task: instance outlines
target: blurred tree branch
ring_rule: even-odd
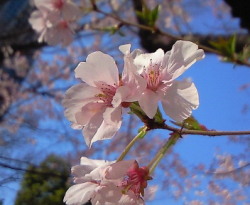
[[[176,40],[189,40],[198,44],[200,48],[204,49],[207,52],[215,53],[215,54],[223,56],[223,53],[215,49],[211,44],[211,42],[216,42],[222,39],[226,41],[230,39],[233,34],[229,35],[223,35],[205,34],[207,35],[193,33],[192,35],[182,34],[181,36],[173,35],[162,31],[158,28],[156,26],[154,31],[151,27],[151,29],[145,29],[142,27],[138,27],[139,31],[138,30],[138,35],[140,38],[141,45],[149,52],[153,52],[159,48],[161,48],[166,51],[171,49]],[[242,51],[245,46],[250,44],[250,39],[248,34],[237,34],[236,49],[235,47],[236,52]],[[143,12],[143,7],[147,6],[144,0],[132,0],[135,11]],[[143,26],[147,26],[147,22],[138,15],[136,15],[138,23]],[[235,60],[235,64],[242,64],[250,67],[250,62],[243,62],[239,60]]]

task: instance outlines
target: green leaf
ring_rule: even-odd
[[[154,117],[154,121],[157,123],[161,124],[165,122],[165,121],[162,117],[162,115],[158,107],[157,110],[157,111]]]
[[[236,55],[236,35],[234,35],[229,38],[229,39],[224,38],[220,38],[220,39],[216,41],[210,42],[210,44],[224,55],[224,61],[235,61]]]
[[[238,53],[238,55],[237,56],[240,61],[244,62],[248,62],[248,61],[250,57],[250,46],[248,45],[247,45],[243,48],[242,52]]]
[[[146,5],[143,5],[142,11],[136,11],[137,16],[144,21],[145,24],[149,26],[154,27],[155,24],[158,18],[160,9],[160,5],[157,5],[154,9],[150,10]]]
[[[121,25],[114,25],[116,26],[105,27],[101,29],[102,31],[107,32],[111,35],[118,34],[121,36],[125,36],[123,32],[120,31],[120,29]]]

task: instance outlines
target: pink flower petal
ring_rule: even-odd
[[[78,111],[75,115],[76,122],[79,126],[80,125],[84,126],[88,124],[92,117],[101,112],[103,112],[104,106],[103,104],[97,103],[90,103],[82,107],[80,111]]]
[[[102,122],[97,131],[93,137],[91,141],[90,145],[96,141],[101,140],[109,139],[112,138],[119,129],[121,125],[122,121],[121,120],[121,108],[120,106],[116,108],[106,108],[106,109],[103,115],[104,120]]]
[[[64,197],[63,201],[68,205],[80,205],[84,204],[90,200],[93,195],[95,190],[98,186],[97,184],[89,182],[85,182],[87,183],[78,184],[71,186],[67,191]]]
[[[119,50],[125,55],[128,55],[130,53],[131,45],[132,44],[127,44],[119,46]]]
[[[126,94],[123,95],[123,102],[129,102],[138,101],[139,98],[143,91],[146,89],[147,83],[145,79],[141,77],[137,70],[137,67],[134,65],[133,60],[132,54],[129,53],[127,52],[129,51],[123,51],[128,53],[128,54],[124,56],[124,69],[122,75],[122,81],[125,85],[127,88]],[[126,49],[126,44],[123,49],[127,50]]]
[[[192,110],[197,108],[199,104],[199,98],[197,90],[194,84],[193,83],[186,80],[182,81],[174,81],[173,85],[168,89],[164,99],[162,101],[163,108],[167,115],[168,115],[173,119],[178,122],[181,122],[192,114]]]
[[[126,174],[129,169],[135,162],[135,160],[127,160],[125,161],[120,161],[112,164],[108,166],[105,170],[105,179],[111,180],[115,180],[123,178]]]
[[[71,1],[66,1],[65,0],[64,5],[62,8],[62,15],[64,19],[69,20],[76,20],[81,16],[81,12],[79,8],[78,8],[76,4]]]
[[[169,75],[173,76],[172,77],[171,80],[173,80],[180,76],[183,72],[184,72],[193,64],[198,60],[204,58],[204,52],[202,49],[198,49],[197,45],[189,41],[178,41],[173,45],[172,49],[165,54],[162,66],[165,70],[163,71],[167,78],[166,80],[169,79]]]
[[[152,53],[141,54],[135,57],[137,58],[134,59],[134,63],[139,70],[137,70],[141,73],[145,68],[146,70],[148,69],[150,64],[161,64],[162,61],[164,56],[164,51],[162,49],[158,49],[156,52]]]
[[[85,126],[83,130],[83,134],[85,139],[86,144],[90,147],[93,142],[98,140],[95,136],[98,130],[100,129],[103,122],[103,114],[105,110],[105,106],[104,108],[95,114],[90,120],[86,126]],[[95,140],[92,139],[95,138]]]
[[[118,69],[113,58],[110,56],[99,51],[97,51],[88,55],[86,62],[81,62],[77,67],[75,70],[75,74],[76,78],[79,78],[91,86],[96,86],[95,82],[103,82],[109,85],[118,85],[119,81],[119,76]]]
[[[91,87],[83,83],[81,83],[81,84],[73,86],[69,89],[68,89],[62,102],[62,105],[66,108],[64,113],[68,120],[76,124],[80,123],[82,126],[85,123],[81,124],[79,118],[79,116],[81,114],[77,114],[82,112],[82,107],[83,107],[89,103],[92,102],[95,97],[95,95],[99,93],[100,92],[97,88]],[[77,121],[76,117],[77,118],[79,119]],[[78,115],[77,117],[76,115],[76,114]]]
[[[155,92],[148,89],[146,89],[142,95],[138,102],[142,109],[146,114],[148,117],[152,119],[156,113],[157,112],[159,97],[159,95]]]

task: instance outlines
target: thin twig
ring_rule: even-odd
[[[143,30],[150,31],[153,33],[157,33],[161,35],[166,36],[172,39],[177,40],[187,40],[183,37],[182,37],[165,32],[161,30],[157,27],[155,26],[153,27],[141,24],[128,21],[122,19],[118,16],[110,13],[105,12],[101,10],[95,5],[96,6],[92,9],[95,11],[106,16],[114,19],[118,21],[123,25],[126,25],[136,27]],[[196,43],[200,48],[208,52],[213,53],[220,56],[224,56],[226,57],[223,53],[217,50],[203,45],[199,43]],[[232,60],[231,62],[236,64],[243,65],[250,67],[250,63],[246,61],[244,61],[237,59],[230,59]]]

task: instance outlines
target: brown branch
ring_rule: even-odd
[[[249,166],[250,166],[250,163],[246,163],[246,164],[242,166],[229,171],[223,171],[217,172],[216,171],[214,172],[209,171],[205,173],[209,174],[212,174],[218,176],[222,176],[229,175],[242,170],[243,169]]]
[[[153,27],[149,26],[141,19],[137,16],[138,23],[136,23],[124,20],[118,16],[101,10],[96,6],[93,6],[93,10],[103,15],[114,19],[120,22],[119,27],[125,25],[135,27],[139,29],[138,34],[141,40],[141,44],[144,48],[150,52],[153,52],[159,48],[161,48],[165,51],[171,50],[172,47],[176,40],[189,40],[196,43],[197,45],[205,51],[211,53],[224,57],[228,57],[221,52],[211,46],[210,42],[217,41],[221,39],[229,39],[232,35],[211,35],[213,34],[205,35],[200,34],[184,35],[179,36],[166,32],[162,31],[161,29],[155,26]],[[236,51],[241,51],[245,45],[250,43],[248,34],[242,34],[238,35],[236,49]],[[135,11],[141,11],[143,2],[142,0],[133,0]],[[250,63],[246,61],[243,61],[239,59],[230,59],[230,62],[241,65],[244,65],[250,67]]]
[[[27,169],[18,167],[7,164],[0,162],[0,167],[1,167],[9,169],[18,171],[27,172],[35,174],[50,176],[59,177],[68,177],[68,175],[58,174],[49,172],[39,171],[34,170],[38,167],[34,166],[31,167],[33,168]]]
[[[180,128],[173,127],[166,124],[164,119],[162,118],[161,114],[156,113],[155,118],[151,119],[147,116],[141,108],[138,103],[131,103],[130,108],[131,112],[135,114],[145,125],[147,127],[147,131],[155,129],[163,129],[180,134],[181,135],[187,134],[196,135],[216,136],[235,135],[250,135],[250,130],[248,131],[224,131],[208,130],[205,128],[200,130],[196,129],[197,130],[187,129],[183,126]]]
[[[248,131],[225,131],[207,130],[196,130],[186,129],[182,127],[180,128],[173,127],[169,125],[168,125],[164,122],[161,123],[157,122],[153,119],[148,118],[146,115],[142,115],[144,116],[140,116],[140,118],[145,125],[148,129],[147,130],[159,129],[163,129],[178,133],[181,135],[189,134],[191,135],[195,135],[214,136],[220,136],[239,135],[250,135],[250,130]]]

